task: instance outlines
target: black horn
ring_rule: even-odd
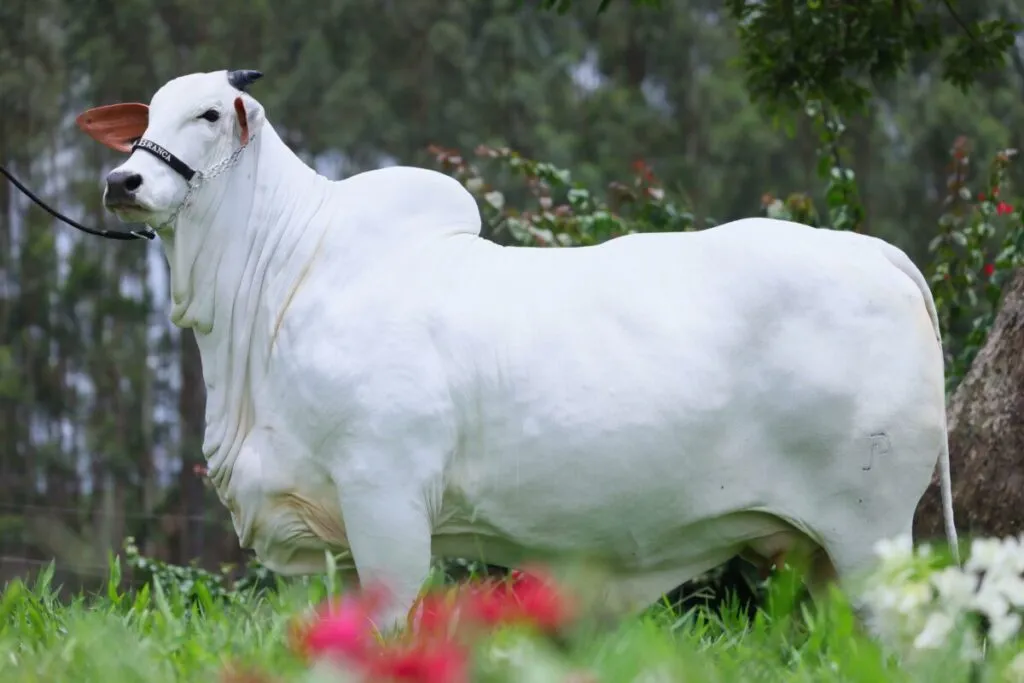
[[[228,81],[231,86],[241,91],[245,91],[247,87],[264,75],[257,70],[230,70],[227,74]]]

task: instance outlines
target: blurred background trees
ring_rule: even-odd
[[[1010,161],[1024,131],[1024,63],[1010,22],[1024,15],[1024,0],[979,0],[973,4],[867,0],[862,3],[671,0],[653,2],[388,2],[324,0],[297,11],[267,2],[176,0],[3,0],[0,11],[0,160],[60,209],[90,224],[117,227],[100,206],[101,178],[118,157],[75,131],[72,118],[84,108],[115,101],[148,101],[155,89],[176,75],[199,70],[257,68],[266,76],[252,89],[287,142],[322,173],[337,179],[386,164],[416,164],[466,174],[472,162],[489,189],[479,194],[492,240],[536,244],[597,242],[629,229],[692,229],[751,215],[776,215],[878,235],[904,248],[932,278],[943,307],[949,357],[958,379],[984,341],[1017,252],[1008,252],[1020,223],[1013,196],[1022,171]],[[207,566],[244,560],[226,512],[202,479],[203,381],[193,339],[167,322],[166,268],[158,245],[94,240],[55,222],[5,183],[0,183],[0,581],[50,558],[82,575],[105,574],[106,555],[132,535],[143,554],[179,563],[197,559]],[[546,166],[510,162],[515,156],[569,170],[575,192]],[[561,203],[571,210],[555,217],[544,210]]]

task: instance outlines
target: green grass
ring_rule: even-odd
[[[766,609],[750,621],[734,606],[717,613],[695,610],[683,615],[658,605],[640,617],[611,624],[584,618],[559,643],[521,630],[508,629],[487,638],[478,650],[474,681],[562,681],[572,671],[590,671],[595,681],[621,682],[700,681],[850,681],[866,683],[880,681],[1013,681],[1004,670],[1013,652],[1004,652],[975,671],[949,651],[927,656],[909,666],[884,655],[878,644],[858,632],[853,613],[838,594],[818,611],[776,589]],[[201,582],[190,585],[191,598],[179,586],[148,585],[137,591],[122,594],[117,587],[121,575],[115,562],[107,591],[60,602],[46,571],[30,586],[17,580],[6,586],[0,599],[0,680],[4,683],[152,682],[217,681],[228,663],[240,663],[271,673],[274,681],[343,680],[337,677],[315,678],[309,666],[289,649],[289,625],[294,616],[321,603],[337,585],[321,577],[280,583],[278,591],[233,593],[226,598],[214,598]]]

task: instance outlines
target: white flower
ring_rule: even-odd
[[[937,591],[945,608],[958,612],[969,607],[978,584],[977,578],[971,574],[966,574],[955,567],[948,567],[931,575],[931,582]]]
[[[1000,591],[1012,605],[1019,608],[1024,607],[1024,580],[1019,576],[1007,576],[998,583]]]
[[[1015,656],[1005,671],[1009,683],[1024,683],[1024,651]]]
[[[976,595],[973,601],[973,607],[984,614],[989,620],[994,622],[1006,615],[1009,610],[1009,603],[991,580],[987,580],[983,582]]]
[[[900,591],[892,586],[884,585],[880,585],[869,591],[865,592],[863,598],[875,609],[879,611],[889,611],[895,609],[900,597]]]
[[[993,644],[998,645],[1007,643],[1017,635],[1020,629],[1022,621],[1021,615],[1017,613],[1010,613],[997,619],[992,619],[988,634],[989,638]]]
[[[965,569],[969,571],[982,572],[998,565],[1002,552],[1002,545],[999,539],[993,538],[977,538],[972,541],[970,556],[965,564]]]
[[[975,539],[972,543],[971,555],[965,565],[965,569],[979,573],[983,572],[988,576],[995,576],[1002,577],[1010,575],[1019,575],[1024,569],[1024,548],[1016,537],[1008,537],[1004,539],[988,538]]]
[[[918,649],[937,649],[945,645],[948,637],[953,628],[955,623],[954,619],[950,615],[940,612],[934,612],[929,617],[924,627],[914,641],[914,647]]]
[[[922,582],[914,582],[904,587],[897,604],[897,608],[899,612],[905,615],[911,615],[930,602],[932,598],[932,590],[929,584]]]
[[[883,564],[902,563],[912,558],[913,554],[913,544],[910,535],[902,535],[888,539],[881,539],[874,544],[874,553],[881,559]]]
[[[1024,533],[1017,537],[1009,537],[1004,540],[1004,563],[1005,567],[1008,572],[1018,576],[1024,572]]]

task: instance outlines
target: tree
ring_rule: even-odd
[[[1024,411],[1024,317],[1024,270],[1017,270],[1006,289],[1001,309],[996,317],[986,343],[972,363],[970,369],[949,400],[948,419],[955,517],[960,534],[999,537],[1018,534],[1024,526],[1024,429],[1019,418]],[[940,499],[937,478],[929,488],[916,516],[914,533],[917,538],[941,537],[943,531]]]
[[[890,82],[919,59],[941,54],[942,78],[965,90],[983,74],[1003,66],[1020,24],[995,15],[981,3],[958,9],[955,0],[864,0],[859,2],[772,0],[727,0],[726,7],[730,17],[736,22],[748,90],[757,102],[778,113],[796,111],[808,101],[823,101],[846,115],[864,106],[872,95],[871,86]],[[572,0],[541,0],[541,7],[565,13],[573,6]],[[628,0],[633,9],[663,9],[663,0]],[[602,14],[613,4],[613,0],[600,0],[595,11]]]

